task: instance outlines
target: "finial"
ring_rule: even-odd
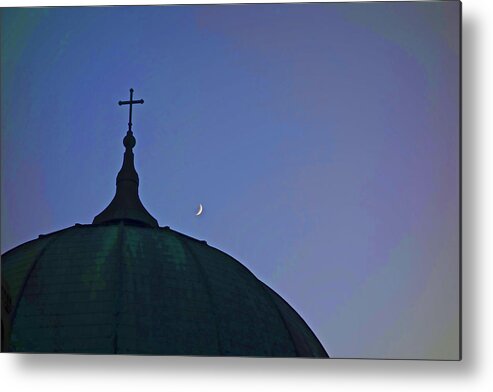
[[[123,145],[127,148],[125,149],[130,149],[130,150],[134,148],[136,144],[136,140],[134,136],[132,131],[127,131],[127,133],[123,140]]]
[[[124,220],[153,227],[158,227],[158,223],[156,219],[150,215],[141,202],[138,193],[139,178],[134,166],[134,155],[132,149],[136,146],[136,141],[132,131],[132,104],[143,104],[145,100],[133,100],[133,88],[130,88],[130,101],[119,101],[118,105],[130,105],[128,124],[129,128],[126,135],[123,140],[125,148],[124,158],[122,167],[117,176],[116,187],[116,193],[113,199],[106,209],[94,218],[93,224],[111,223]]]

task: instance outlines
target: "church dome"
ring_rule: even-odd
[[[3,255],[2,276],[12,304],[9,314],[2,320],[10,322],[4,332],[10,332],[6,351],[37,352],[109,353],[184,355],[283,356],[324,357],[326,353],[314,334],[300,316],[277,294],[253,275],[247,268],[230,256],[200,241],[170,229],[146,227],[122,222],[108,225],[78,225],[44,236],[15,248]]]
[[[130,101],[119,101],[120,105],[130,105],[129,128],[124,140],[125,150],[123,164],[117,178],[115,196],[106,208],[94,218],[92,224],[78,224],[23,244],[2,255],[2,351],[22,352],[180,355],[302,357],[327,357],[325,350],[309,327],[292,307],[237,260],[206,243],[160,225],[143,206],[138,195],[139,178],[135,169],[133,152],[136,142],[132,132],[132,104],[142,104],[143,100],[133,100],[133,90],[130,90]]]

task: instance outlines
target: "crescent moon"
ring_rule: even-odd
[[[199,208],[196,214],[194,215],[199,216],[201,215],[203,211],[203,207],[202,204],[199,204]]]

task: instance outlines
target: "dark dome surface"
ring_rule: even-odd
[[[4,350],[24,352],[110,353],[177,355],[285,356],[327,357],[325,350],[303,319],[278,295],[254,276],[248,269],[230,256],[200,241],[167,228],[147,227],[122,222],[103,225],[77,225],[23,244],[2,255],[2,341]]]

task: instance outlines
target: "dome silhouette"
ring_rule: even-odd
[[[291,356],[324,357],[326,353],[316,337],[300,316],[278,295],[254,276],[249,270],[233,258],[203,242],[166,228],[149,228],[121,221],[110,225],[78,225],[45,236],[17,247],[3,256],[2,277],[8,283],[10,296],[16,305],[12,312],[7,351],[34,352],[123,353],[134,354]]]
[[[133,148],[136,142],[131,129],[132,125],[130,110],[129,129],[124,139],[125,153],[122,167],[117,177],[116,195],[105,210],[95,217],[92,224],[79,224],[38,238],[18,246],[2,255],[2,351],[23,352],[64,353],[238,356],[324,357],[328,356],[318,339],[298,313],[285,301],[237,260],[206,243],[158,224],[141,203],[138,194],[139,179],[134,167]],[[132,89],[129,101],[119,101],[121,105],[140,103],[144,100],[134,101]]]

